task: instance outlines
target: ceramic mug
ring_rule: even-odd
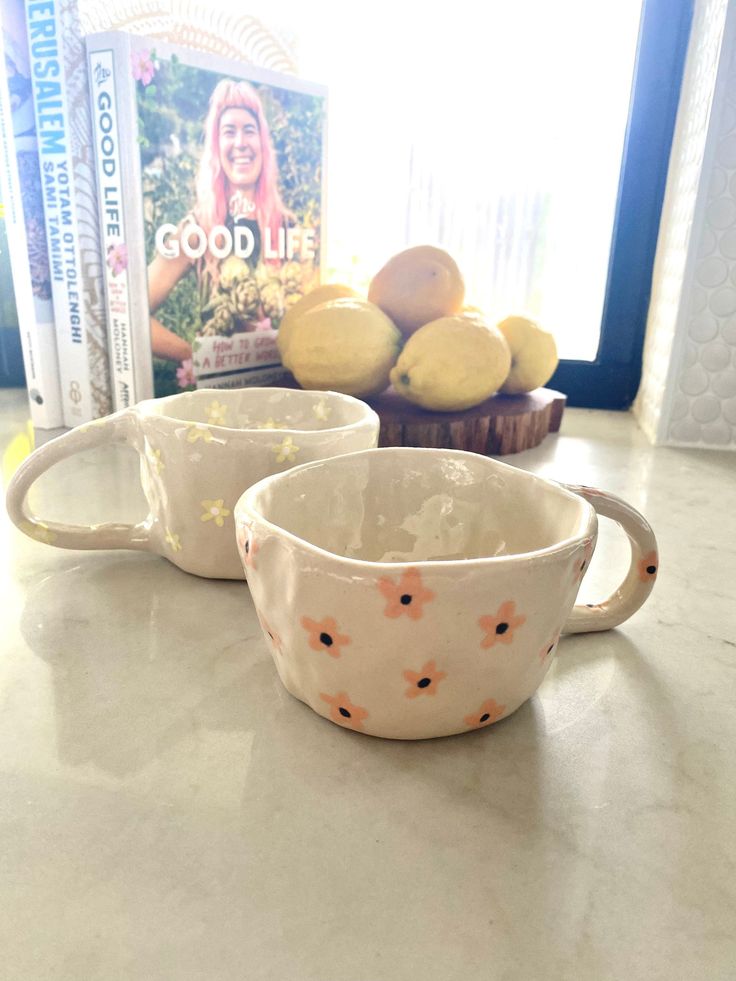
[[[284,471],[295,464],[376,446],[380,423],[375,411],[358,399],[337,393],[271,388],[252,388],[237,390],[200,390],[144,402],[73,430],[37,449],[17,470],[7,491],[7,508],[12,521],[29,536],[66,549],[133,549],[157,552],[183,570],[203,577],[244,579],[233,530],[233,507],[244,489],[267,475]],[[53,464],[80,451],[114,441],[132,445],[140,455],[141,480],[151,513],[137,525],[111,524],[83,527],[45,521],[31,512],[26,499],[33,482]]]
[[[512,713],[536,691],[548,669],[562,633],[610,629],[632,615],[650,594],[657,571],[656,539],[645,519],[626,503],[602,491],[558,484],[480,455],[444,449],[387,448],[355,453],[298,467],[255,484],[242,495],[235,508],[237,536],[253,602],[284,687],[319,714],[347,728],[382,737],[412,739],[449,735],[486,726]],[[616,520],[631,541],[631,562],[623,583],[607,601],[593,606],[573,606],[597,537],[597,513]]]

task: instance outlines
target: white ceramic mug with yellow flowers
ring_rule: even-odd
[[[7,490],[7,507],[11,520],[30,537],[67,549],[131,549],[157,552],[186,572],[210,578],[244,579],[235,539],[233,509],[240,495],[250,484],[299,464],[377,446],[380,421],[374,411],[359,399],[337,393],[271,388],[252,388],[236,390],[201,390],[147,401],[73,430],[39,448],[19,467]],[[111,442],[126,443],[140,453],[141,480],[151,513],[137,525],[105,524],[88,527],[45,521],[30,510],[27,500],[29,490],[38,477],[56,463],[80,451]]]

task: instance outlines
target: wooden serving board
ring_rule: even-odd
[[[391,388],[377,396],[365,399],[378,414],[381,421],[379,446],[406,446],[462,449],[487,455],[507,455],[537,446],[548,433],[559,431],[567,396],[554,390],[540,388],[528,394],[512,396],[496,395],[475,407],[459,412],[439,412],[427,410],[408,402]],[[280,386],[300,388],[293,375],[286,372]]]
[[[366,400],[378,414],[381,420],[379,446],[404,446],[454,448],[495,456],[515,453],[537,446],[548,433],[559,431],[567,396],[556,391],[541,388],[527,394],[514,396],[496,395],[477,406],[461,412],[440,412],[425,410],[407,401],[390,388],[378,396]]]

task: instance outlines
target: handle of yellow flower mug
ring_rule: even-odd
[[[147,550],[151,547],[151,517],[137,524],[106,523],[88,527],[44,520],[32,512],[27,501],[28,494],[35,481],[53,465],[79,452],[112,442],[133,444],[136,430],[133,410],[125,409],[93,422],[79,426],[41,446],[24,461],[14,475],[8,487],[6,501],[8,513],[14,524],[29,537],[63,548],[74,549],[124,549]]]
[[[611,519],[619,525],[628,537],[631,550],[630,566],[623,581],[609,598],[598,604],[576,605],[563,629],[563,633],[573,633],[608,630],[630,618],[643,604],[652,590],[658,569],[658,554],[656,540],[652,529],[644,517],[626,502],[612,494],[588,487],[573,485],[562,485],[572,492],[582,497],[592,505],[598,514]]]

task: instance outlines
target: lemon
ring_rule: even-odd
[[[287,308],[279,327],[276,339],[279,352],[284,366],[290,368],[287,351],[292,332],[300,317],[309,310],[330,300],[345,297],[353,297],[357,295],[350,287],[340,284],[325,284],[314,289],[304,295]]]
[[[532,391],[546,384],[554,373],[558,363],[558,357],[556,345],[553,335],[539,327],[534,321],[522,316],[510,316],[498,324],[498,328],[505,338],[510,348],[512,360],[510,372],[501,389],[504,394],[518,394]]]
[[[401,343],[401,334],[387,316],[375,304],[356,298],[337,298],[312,308],[301,316],[292,331],[288,349],[289,367],[299,383],[304,389],[333,390],[358,397],[376,394],[386,388],[389,382],[389,373],[397,358]]]
[[[425,408],[442,411],[460,411],[479,404],[500,388],[509,372],[511,357],[508,345],[500,332],[474,315],[457,315],[438,319],[423,326],[409,338],[390,376],[394,389],[410,401]]]
[[[464,282],[456,263],[448,253],[441,249],[424,245],[410,248],[392,257],[372,279],[367,298],[378,305],[393,321],[406,337],[423,325],[441,317],[461,312],[465,291]]]

